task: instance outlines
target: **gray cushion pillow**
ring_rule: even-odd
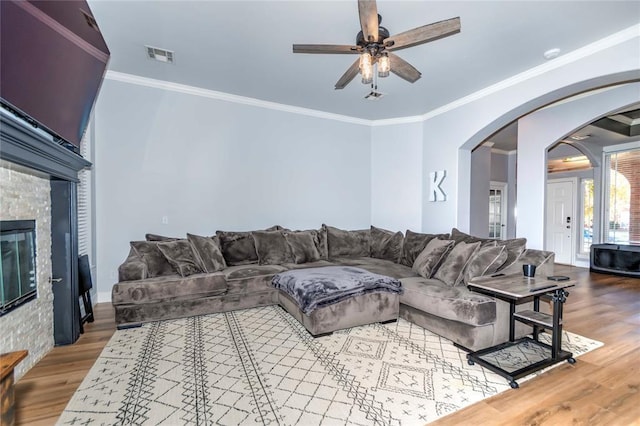
[[[438,266],[442,260],[453,246],[455,242],[452,240],[442,240],[434,238],[428,242],[426,246],[416,258],[412,268],[413,271],[426,278],[431,278],[437,269]]]
[[[371,238],[370,243],[370,256],[373,258],[377,258],[389,260],[396,263],[399,262],[402,252],[402,246],[404,238],[403,234],[400,232],[395,232],[371,226],[370,231]]]
[[[216,235],[219,239],[223,256],[227,265],[231,266],[256,263],[258,262],[258,257],[255,248],[254,240],[250,232],[216,231]]]
[[[203,272],[212,273],[223,269],[227,267],[226,263],[221,250],[219,239],[217,236],[209,237],[200,236],[187,233],[187,238],[194,250],[195,258],[197,264]]]
[[[251,234],[254,240],[259,264],[262,265],[272,265],[277,264],[290,263],[294,260],[292,252],[284,236],[282,231],[253,231]]]
[[[499,267],[503,264],[507,257],[507,252],[505,246],[497,246],[495,243],[491,246],[482,246],[470,260],[464,272],[463,280],[467,285],[472,278],[494,274]]]
[[[444,240],[448,239],[448,234],[429,234],[417,233],[410,230],[407,230],[404,238],[400,263],[406,266],[412,267],[416,259],[430,241],[435,238]]]
[[[526,238],[515,238],[517,239],[503,240],[498,240],[496,245],[501,245],[505,246],[508,255],[503,265],[499,267],[498,271],[505,269],[515,263],[519,256],[524,252],[527,242]]]
[[[312,262],[322,259],[317,246],[317,231],[311,230],[313,231],[303,231],[283,232],[284,236],[290,248],[294,258],[294,262],[297,264]]]
[[[172,275],[176,273],[171,265],[162,253],[157,246],[160,242],[148,241],[133,241],[129,243],[131,247],[142,261],[147,265],[148,277],[154,277],[166,275]]]
[[[157,246],[159,250],[178,273],[183,277],[202,272],[200,268],[196,263],[193,248],[189,240],[184,239],[172,241],[158,242]]]
[[[455,245],[447,255],[440,266],[435,273],[433,277],[451,286],[457,285],[463,281],[465,268],[473,255],[480,249],[481,241],[470,243],[460,242]]]
[[[450,239],[454,240],[456,243],[462,242],[471,243],[479,241],[483,243],[491,243],[495,240],[486,238],[481,238],[470,235],[460,231],[456,228],[452,228],[451,234],[450,235]]]
[[[169,237],[156,234],[148,233],[146,234],[145,235],[145,240],[148,241],[173,241],[181,239],[182,238],[174,237]]]
[[[347,257],[368,257],[370,253],[370,229],[348,231],[329,226],[323,224],[327,231],[328,241],[328,254],[330,258]]]

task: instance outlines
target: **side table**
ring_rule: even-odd
[[[11,426],[15,423],[15,412],[14,407],[15,403],[14,390],[14,368],[28,355],[28,351],[24,350],[4,354],[0,354],[0,375],[1,403],[1,411],[0,424],[4,425]]]
[[[529,278],[519,274],[509,275],[482,277],[471,280],[468,286],[470,290],[508,301],[510,306],[509,341],[467,354],[467,360],[470,365],[476,363],[506,378],[512,388],[518,388],[517,379],[554,364],[566,360],[572,364],[576,362],[571,353],[561,348],[563,322],[562,318],[563,306],[569,293],[565,289],[576,284],[576,280],[556,281],[550,280],[546,277]],[[503,361],[510,358],[514,351],[524,348],[528,351],[535,350],[543,354],[540,359],[534,361],[527,365],[519,365],[515,366]],[[527,336],[519,339],[515,339],[515,325],[516,321],[524,323],[534,327],[531,337]],[[553,313],[550,315],[539,311],[540,299],[544,295],[550,295],[553,302]],[[539,332],[544,329],[552,331],[551,346],[539,340]],[[533,299],[533,310],[527,310],[516,312],[516,305],[526,302]]]

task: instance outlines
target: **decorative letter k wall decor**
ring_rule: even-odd
[[[436,201],[446,201],[446,194],[441,187],[442,184],[446,176],[446,170],[430,172],[430,180],[429,201],[435,202]]]

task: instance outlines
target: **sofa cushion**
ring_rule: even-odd
[[[348,263],[344,266],[356,266],[376,274],[388,276],[398,279],[408,277],[420,276],[411,269],[411,268],[389,260],[367,257],[360,257],[362,258],[337,259],[338,262],[343,264]],[[341,260],[348,260],[352,262],[341,262]]]
[[[416,259],[430,241],[435,238],[442,239],[448,239],[448,234],[429,234],[417,233],[407,229],[405,235],[403,242],[402,253],[400,263],[406,266],[412,267]]]
[[[356,257],[369,256],[370,252],[370,230],[355,230],[351,231],[339,229],[331,226],[323,225],[327,229],[328,243],[328,252],[329,258],[344,257]]]
[[[450,239],[454,240],[457,244],[461,242],[471,243],[475,242],[479,242],[483,243],[488,242],[492,242],[495,240],[484,238],[476,237],[458,230],[457,228],[452,228],[450,235]]]
[[[502,273],[509,274],[515,273],[516,274],[520,274],[523,272],[522,265],[527,264],[532,264],[537,266],[536,277],[539,274],[548,276],[553,274],[554,260],[555,256],[554,252],[530,249],[525,249],[515,262],[514,262],[508,267],[501,270]],[[546,266],[550,266],[550,270],[546,270]],[[542,269],[543,265],[545,270]]]
[[[371,226],[370,231],[370,256],[374,258],[386,259],[395,262],[399,262],[402,252],[402,246],[404,238],[403,234],[400,232],[395,232]]]
[[[228,266],[258,263],[258,258],[253,237],[251,236],[251,232],[217,231],[216,230],[216,235],[219,239],[223,256]]]
[[[158,248],[157,246],[159,242],[155,241],[133,241],[129,243],[131,247],[135,251],[137,255],[147,266],[148,277],[154,277],[166,275],[174,275],[176,272],[166,258]]]
[[[223,269],[227,266],[221,250],[219,238],[217,236],[209,237],[200,236],[187,233],[187,238],[193,247],[197,265],[205,272],[215,272]]]
[[[205,272],[197,265],[196,258],[192,244],[187,240],[177,240],[171,241],[158,242],[158,248],[162,253],[178,274],[184,277],[198,273]]]
[[[156,234],[148,233],[146,234],[145,235],[145,240],[148,241],[159,241],[157,242],[164,241],[173,241],[181,239],[182,238],[174,237],[169,237]]]
[[[453,247],[446,256],[442,263],[433,276],[435,278],[448,285],[455,286],[463,281],[464,271],[471,258],[480,248],[481,242],[477,241],[472,243],[460,242]]]
[[[514,264],[516,261],[524,251],[526,246],[527,238],[518,238],[514,239],[506,240],[501,240],[497,241],[497,245],[502,245],[506,247],[507,254],[507,258],[502,266],[497,270],[499,271],[503,270]]]
[[[294,231],[283,233],[287,243],[291,250],[295,264],[298,264],[311,262],[315,262],[321,259],[320,253],[316,244],[316,239],[314,238],[317,234],[316,232],[308,231]]]
[[[274,265],[292,262],[294,258],[291,249],[284,236],[282,231],[253,231],[251,234],[254,240],[256,250],[258,257],[258,263],[261,265]]]
[[[495,273],[500,266],[504,263],[507,257],[507,252],[505,246],[497,246],[495,243],[491,246],[482,246],[470,260],[465,269],[463,281],[466,285],[473,278]]]
[[[226,294],[247,294],[261,291],[276,292],[278,291],[271,286],[271,280],[275,274],[288,270],[284,267],[279,265],[260,265],[254,264],[252,265],[240,265],[229,267],[221,272],[226,278],[228,289]]]
[[[429,241],[424,249],[417,257],[412,267],[413,271],[426,278],[430,278],[436,271],[439,265],[449,251],[453,246],[455,242],[452,240],[442,240],[434,238]]]
[[[227,288],[226,281],[222,273],[218,272],[213,274],[204,273],[191,275],[187,277],[181,277],[177,275],[170,275],[134,281],[122,282],[114,285],[112,289],[112,305],[154,303],[158,302],[220,295],[226,292]]]
[[[470,291],[464,286],[449,286],[435,279],[413,278],[405,278],[401,280],[405,292],[401,297],[401,303],[435,316],[475,326],[493,324],[496,320],[496,300],[490,297]]]

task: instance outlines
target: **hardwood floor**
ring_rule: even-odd
[[[640,425],[640,292],[640,279],[636,279],[590,273],[586,270],[558,265],[555,273],[575,276],[579,282],[576,287],[569,289],[570,293],[564,312],[564,323],[567,330],[604,342],[605,346],[580,357],[575,365],[564,363],[539,377],[520,384],[520,389],[507,391],[436,421],[431,426],[454,425]],[[95,309],[96,322],[85,326],[85,332],[74,345],[55,348],[16,384],[17,424],[49,425],[54,423],[115,330],[113,311],[110,304],[98,304]]]

